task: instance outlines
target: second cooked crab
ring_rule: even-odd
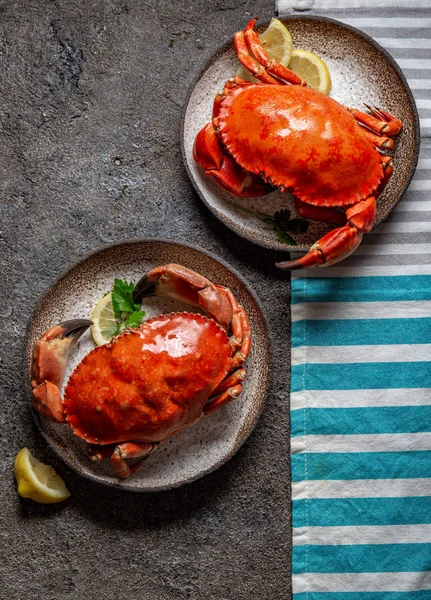
[[[244,365],[251,348],[251,333],[247,315],[229,288],[211,282],[206,278],[180,265],[170,264],[150,270],[135,287],[134,299],[139,302],[143,297],[157,295],[175,298],[202,309],[206,314],[183,312],[161,315],[144,322],[139,328],[127,330],[108,344],[95,348],[77,366],[66,385],[63,399],[60,392],[70,353],[76,341],[92,322],[80,318],[49,328],[36,343],[33,359],[33,405],[43,417],[56,422],[67,422],[75,435],[87,441],[90,458],[96,461],[109,457],[118,477],[127,478],[142,461],[130,467],[126,459],[144,457],[154,450],[161,441],[185,429],[199,419],[239,396],[245,375]]]

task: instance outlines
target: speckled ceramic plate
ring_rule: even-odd
[[[376,225],[385,219],[404,194],[416,167],[419,145],[419,121],[413,97],[401,70],[387,52],[372,39],[360,31],[334,20],[317,17],[293,17],[281,19],[293,36],[294,48],[313,51],[322,57],[328,65],[333,83],[330,95],[344,105],[363,109],[363,102],[383,108],[401,119],[404,125],[394,153],[395,170],[387,186],[379,198]],[[239,65],[232,41],[228,41],[208,62],[195,80],[188,98],[183,116],[182,133],[182,152],[187,171],[197,192],[213,214],[239,235],[261,246],[276,250],[289,249],[286,245],[278,241],[270,227],[258,219],[228,205],[229,200],[248,208],[272,214],[282,208],[294,209],[291,195],[275,192],[257,199],[238,199],[216,185],[195,163],[192,156],[193,141],[197,133],[211,118],[213,100],[218,90],[222,89],[226,79],[234,75]],[[329,226],[313,221],[305,234],[294,236],[298,244],[296,250],[307,250],[311,244],[329,230]],[[257,30],[262,32],[269,24],[264,22]]]
[[[111,289],[114,277],[137,282],[144,273],[153,267],[173,262],[181,264],[203,274],[212,281],[230,287],[247,312],[253,332],[253,347],[246,364],[247,376],[243,392],[238,400],[227,405],[183,432],[167,440],[145,460],[143,465],[127,480],[120,481],[113,474],[109,460],[95,465],[86,457],[86,443],[72,435],[67,424],[52,424],[34,413],[41,432],[60,457],[81,474],[100,483],[135,491],[154,491],[178,486],[196,479],[219,467],[237,451],[253,429],[260,414],[266,394],[269,378],[269,339],[264,318],[257,301],[242,279],[227,266],[202,250],[170,241],[144,240],[113,246],[91,255],[66,272],[47,292],[37,307],[29,323],[26,345],[26,375],[29,394],[30,390],[31,359],[35,341],[50,325],[73,318],[89,318],[94,306],[104,293]],[[148,317],[179,310],[195,310],[179,301],[163,298],[147,298],[143,304]],[[88,331],[81,339],[74,352],[67,376],[71,373],[76,364],[95,346]]]

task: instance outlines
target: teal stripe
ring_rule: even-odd
[[[431,344],[431,318],[388,318],[386,319],[359,319],[337,320],[311,320],[299,321],[292,323],[292,347],[302,346],[373,345],[402,344]],[[373,354],[371,350],[369,360],[373,361]]]
[[[381,276],[359,277],[347,277],[333,278],[329,277],[292,279],[292,304],[308,301],[319,302],[361,302],[431,300],[431,275],[409,275],[405,276]]]
[[[402,497],[378,498],[317,498],[293,500],[293,527],[361,526],[401,525],[414,524],[431,524],[431,497]]]
[[[344,480],[367,479],[403,479],[431,477],[431,451],[407,451],[403,452],[375,452],[341,453],[310,453],[292,454],[291,459],[292,481],[312,480]]]
[[[408,433],[431,432],[431,405],[420,406],[365,407],[355,408],[304,408],[291,411],[291,436],[308,435],[331,435]]]
[[[293,594],[293,600],[430,600],[431,596],[431,592],[428,588],[428,590],[405,592],[305,592]]]
[[[431,543],[417,543],[415,544],[337,545],[314,545],[293,547],[292,560],[293,574],[308,572],[317,573],[357,573],[398,572],[422,572],[431,569]]]
[[[420,362],[373,363],[323,364],[316,364],[298,365],[292,366],[291,375],[291,388],[293,392],[306,389],[311,390],[339,390],[372,389],[421,388],[431,388],[431,362],[422,361]]]

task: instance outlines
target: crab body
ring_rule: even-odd
[[[222,103],[218,117],[219,135],[226,150],[242,168],[260,177],[275,187],[291,190],[301,201],[314,205],[332,207],[348,206],[368,197],[377,187],[383,176],[382,162],[373,144],[365,137],[353,116],[340,104],[320,92],[299,86],[273,86],[269,84],[245,84],[234,88]]]
[[[228,288],[214,284],[204,277],[180,265],[169,264],[149,271],[135,286],[134,300],[139,301],[146,296],[160,295],[179,299],[203,310],[207,315],[185,312],[163,315],[150,319],[135,329],[128,329],[109,343],[95,348],[77,366],[66,384],[63,398],[60,392],[70,354],[76,341],[92,322],[78,319],[55,325],[46,331],[36,343],[33,359],[33,406],[43,417],[56,422],[67,422],[73,433],[87,442],[89,457],[96,462],[109,457],[118,477],[127,478],[143,461],[129,467],[126,459],[144,457],[154,450],[162,441],[239,396],[246,372],[243,366],[251,348],[251,332],[245,311]]]
[[[237,32],[233,38],[239,61],[260,81],[252,84],[238,77],[228,80],[214,100],[212,120],[196,136],[193,151],[194,159],[217,184],[236,196],[249,197],[261,196],[277,188],[294,193],[297,211],[300,216],[342,226],[328,233],[315,243],[305,257],[276,265],[283,269],[330,265],[341,260],[355,250],[362,240],[362,235],[373,227],[376,211],[376,199],[381,192],[393,171],[392,158],[384,153],[394,147],[393,137],[401,131],[402,123],[384,110],[368,107],[370,113],[344,107],[335,100],[307,86],[306,82],[288,69],[270,59],[260,43],[252,19],[244,31]]]
[[[90,443],[102,445],[129,441],[159,442],[190,425],[198,418],[211,393],[224,378],[230,369],[231,359],[231,348],[227,334],[216,322],[201,315],[186,313],[175,313],[158,317],[144,323],[137,329],[129,329],[111,343],[97,347],[85,357],[72,374],[65,389],[63,404],[66,418],[74,433]]]

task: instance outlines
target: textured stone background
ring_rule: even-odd
[[[0,271],[1,300],[0,339],[1,498],[0,503],[0,600],[109,600],[113,599],[168,600],[184,599],[207,600],[283,600],[290,597],[290,526],[288,385],[289,381],[289,279],[273,268],[274,255],[243,242],[211,216],[190,185],[182,163],[179,141],[181,112],[192,79],[212,53],[252,16],[272,17],[273,2],[230,0],[149,1],[117,0],[3,0],[0,4],[0,118],[1,122]],[[73,473],[47,448],[34,425],[22,382],[22,362],[25,327],[35,303],[62,271],[91,252],[116,241],[157,236],[190,242],[213,252],[240,270],[259,296],[270,324],[273,350],[271,387],[266,409],[254,433],[237,455],[218,471],[181,489],[155,494],[122,493],[98,486]],[[22,446],[28,446],[38,458],[52,464],[66,480],[73,496],[64,505],[44,506],[18,499],[12,468],[14,456]]]

